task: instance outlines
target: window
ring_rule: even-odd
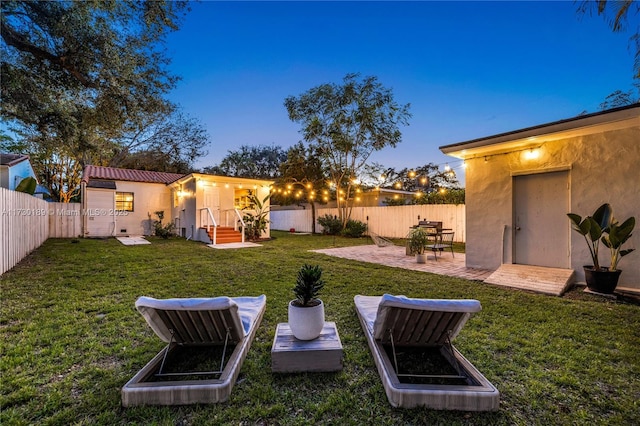
[[[116,210],[121,211],[125,211],[134,212],[134,193],[130,192],[116,192],[115,206]]]
[[[241,190],[236,189],[234,192],[234,207],[239,210],[248,209],[255,209],[256,207],[252,201],[251,197],[252,191],[247,189]]]

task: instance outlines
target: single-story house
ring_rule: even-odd
[[[0,153],[0,187],[11,190],[15,190],[22,180],[28,177],[33,177],[37,182],[37,177],[31,164],[28,155],[5,153]],[[44,187],[38,184],[34,195],[39,198],[43,198],[43,195],[48,195],[49,191]]]
[[[503,264],[519,264],[575,270],[575,281],[584,282],[583,265],[590,264],[590,256],[583,237],[572,230],[566,214],[570,212],[585,216],[590,215],[604,202],[612,204],[615,219],[622,221],[633,215],[640,221],[640,103],[496,135],[439,147],[441,152],[466,161],[466,263],[468,267],[496,269]],[[621,260],[618,268],[623,270],[617,288],[623,290],[640,291],[640,230],[636,227],[635,233],[624,247],[639,249]],[[608,265],[608,248],[601,246],[600,254],[603,265]]]
[[[153,221],[158,220],[157,212],[163,212],[163,224],[173,223],[178,234],[187,238],[210,243],[224,242],[223,230],[235,230],[239,239],[241,230],[239,224],[244,212],[253,208],[249,196],[254,193],[262,201],[270,191],[271,181],[211,175],[197,173],[181,174],[96,166],[89,165],[84,170],[81,186],[83,209],[83,234],[87,237],[99,237],[133,235],[149,235],[153,233]],[[217,228],[216,241],[213,241],[212,225]],[[269,232],[268,226],[265,235]]]

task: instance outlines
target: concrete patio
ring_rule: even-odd
[[[527,265],[502,265],[497,271],[465,267],[465,253],[457,253],[452,257],[451,252],[444,252],[435,259],[434,255],[427,251],[428,257],[426,264],[418,264],[414,256],[407,256],[405,247],[396,245],[381,247],[374,245],[357,246],[323,249],[314,251],[332,256],[388,266],[456,277],[471,280],[482,281],[489,284],[546,294],[557,296],[561,296],[573,285],[574,271],[570,269],[550,268]]]

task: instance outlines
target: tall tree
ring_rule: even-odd
[[[209,138],[206,130],[200,122],[196,119],[185,115],[175,108],[170,114],[151,114],[147,117],[137,126],[132,128],[121,137],[109,153],[108,166],[180,173],[187,173],[192,171],[194,161],[199,157],[206,154],[206,148]]]
[[[327,178],[320,158],[312,147],[305,147],[303,143],[299,142],[287,150],[286,160],[279,166],[280,175],[276,182],[278,190],[273,193],[272,200],[288,205],[294,202],[309,204],[312,210],[312,234],[315,234],[316,210],[316,203],[325,204],[328,200],[328,188],[326,184]]]
[[[131,133],[146,128],[150,117],[172,114],[175,107],[162,97],[175,86],[177,79],[165,69],[169,61],[162,49],[165,34],[178,28],[178,24],[187,7],[187,1],[13,1],[0,2],[0,61],[2,102],[0,109],[2,119],[16,135],[28,135],[27,144],[39,143],[36,152],[57,152],[82,166],[92,163],[108,164],[112,157],[123,150],[122,143]]]
[[[264,146],[266,145],[254,146],[244,145],[235,151],[229,151],[220,164],[204,168],[204,172],[214,174],[240,177],[264,179],[273,179],[278,176],[280,164],[286,160],[286,152],[279,146]]]
[[[354,190],[358,176],[372,153],[387,147],[394,147],[402,140],[399,125],[408,125],[408,120],[411,116],[409,110],[410,104],[400,105],[395,101],[391,90],[385,87],[373,76],[361,78],[359,74],[346,74],[341,85],[329,83],[315,87],[300,95],[287,97],[284,102],[291,120],[302,125],[301,132],[305,140],[314,146],[327,169],[331,181],[335,186],[340,217],[344,227],[350,216],[352,205],[349,201]]]

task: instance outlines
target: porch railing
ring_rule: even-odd
[[[245,224],[241,214],[238,209],[232,208],[234,209],[230,209],[224,210],[220,213],[224,213],[225,223],[228,227],[230,220],[233,221],[233,227],[235,231],[240,231],[241,233],[242,242],[245,243]]]
[[[207,230],[212,226],[213,232],[212,244],[215,245],[217,238],[217,229],[218,225],[209,207],[199,209],[200,219],[200,227]],[[203,213],[205,213],[204,220],[203,219]]]

